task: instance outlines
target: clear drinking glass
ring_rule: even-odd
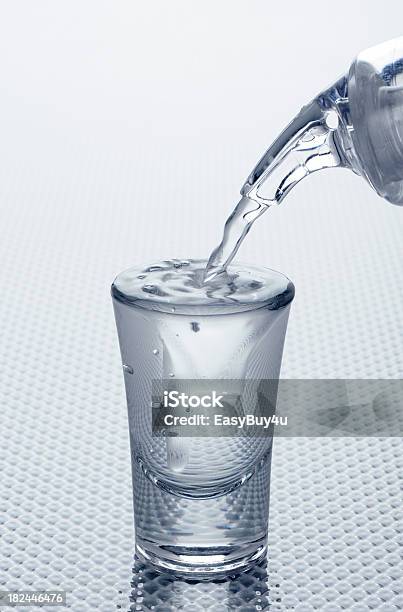
[[[128,410],[131,447],[136,545],[138,556],[162,569],[199,578],[245,569],[266,554],[272,438],[268,432],[219,435],[221,429],[211,426],[207,434],[181,436],[179,428],[173,428],[168,435],[153,428],[153,409],[166,388],[196,393],[214,386],[224,393],[226,388],[243,401],[241,411],[251,413],[256,409],[256,398],[263,381],[278,381],[289,310],[295,288],[286,277],[270,270],[258,269],[268,280],[271,290],[266,292],[264,300],[252,296],[246,299],[193,300],[165,297],[157,284],[150,284],[150,277],[158,266],[134,268],[119,275],[112,284],[112,295],[123,364]],[[144,279],[144,287],[141,293],[130,290],[131,279]],[[194,410],[188,407],[176,414],[191,414]]]

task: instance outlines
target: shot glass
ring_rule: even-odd
[[[281,273],[259,269],[272,288],[263,299],[220,300],[196,300],[164,297],[162,290],[149,281],[156,266],[126,270],[116,278],[112,286],[113,303],[122,358],[127,401],[131,449],[136,549],[138,557],[160,569],[201,579],[247,569],[265,555],[267,546],[272,440],[271,431],[256,427],[248,428],[216,425],[215,415],[236,417],[261,413],[261,397],[269,398],[270,410],[275,409],[275,398],[290,305],[294,295],[294,285]],[[130,280],[144,278],[144,293],[130,291]],[[188,425],[190,415],[195,421],[202,416],[209,422]]]

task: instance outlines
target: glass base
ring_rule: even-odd
[[[205,547],[161,546],[140,537],[136,537],[136,553],[141,560],[152,564],[157,571],[171,572],[176,575],[199,580],[208,580],[234,573],[246,571],[267,554],[267,533],[263,538],[249,543],[245,543],[235,546]]]

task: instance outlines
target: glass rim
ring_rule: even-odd
[[[293,283],[285,274],[264,266],[258,266],[241,262],[235,267],[245,267],[245,269],[260,271],[261,273],[274,274],[284,280],[284,287],[281,291],[271,294],[265,298],[247,301],[232,300],[228,297],[224,298],[219,297],[212,301],[200,299],[186,303],[180,300],[180,296],[170,297],[161,300],[158,295],[149,294],[145,297],[134,293],[130,294],[120,289],[117,282],[123,274],[143,272],[142,268],[148,266],[132,266],[119,273],[115,278],[111,287],[111,294],[113,299],[130,307],[143,309],[152,312],[176,315],[226,315],[258,310],[262,308],[275,311],[280,309],[291,303],[295,295],[295,288]],[[201,262],[206,260],[194,260]]]

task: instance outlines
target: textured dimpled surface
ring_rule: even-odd
[[[277,439],[274,444],[268,565],[237,578],[211,584],[176,581],[136,562],[132,572],[133,537],[128,437],[122,376],[107,282],[114,276],[106,257],[89,265],[82,277],[67,255],[61,253],[54,265],[47,260],[45,276],[42,261],[31,260],[29,277],[23,286],[15,282],[13,256],[28,266],[29,254],[13,250],[10,245],[7,272],[9,289],[2,299],[4,353],[1,372],[3,398],[1,419],[3,438],[1,448],[1,531],[0,584],[7,589],[60,589],[68,591],[68,608],[75,612],[125,610],[266,610],[293,610],[300,612],[315,610],[391,611],[403,609],[402,562],[403,527],[402,480],[403,463],[400,439]],[[284,375],[304,375],[309,369],[326,375],[326,364],[319,364],[312,349],[308,360],[301,352],[300,334],[315,343],[318,334],[326,334],[334,348],[337,344],[332,325],[324,311],[315,326],[309,310],[297,311],[293,320],[292,315],[284,359]],[[382,334],[371,337],[374,353],[366,358],[368,375],[386,375]],[[396,351],[393,374],[397,376],[402,363],[402,354]],[[360,345],[359,331],[349,339],[349,351]],[[341,349],[332,351],[335,362],[342,359]],[[358,360],[357,369],[362,374],[366,367]],[[370,297],[365,293],[359,297],[364,304]],[[390,317],[390,325],[396,329],[396,320]]]
[[[113,612],[117,610],[264,610],[271,603],[270,611],[387,612],[403,610],[403,561],[402,444],[399,438],[275,439],[273,452],[268,566],[239,578],[210,585],[175,581],[134,563],[130,458],[123,378],[109,291],[110,283],[116,274],[137,262],[177,256],[207,257],[206,249],[214,246],[246,165],[230,147],[217,147],[221,159],[203,157],[210,188],[189,178],[181,187],[183,196],[178,197],[178,177],[199,177],[200,166],[180,152],[161,163],[158,181],[138,181],[132,168],[147,168],[143,157],[131,149],[123,152],[112,128],[88,130],[89,150],[65,132],[61,157],[37,155],[37,141],[53,151],[60,138],[42,116],[41,134],[29,133],[36,148],[25,148],[27,125],[7,118],[3,135],[8,145],[0,167],[2,198],[1,267],[4,280],[1,305],[0,586],[9,589],[59,589],[68,591],[68,609],[74,612]],[[240,254],[242,259],[283,271],[295,284],[296,296],[291,308],[282,372],[284,378],[399,378],[403,375],[401,240],[403,233],[403,211],[382,202],[358,179],[342,171],[314,177],[277,210],[269,211],[255,226]],[[195,228],[195,209],[203,204],[203,217]],[[171,221],[174,202],[180,213],[175,224]],[[251,161],[262,143],[251,143]],[[155,170],[155,157],[150,152],[150,176]],[[211,182],[217,183],[217,196],[211,199]]]

